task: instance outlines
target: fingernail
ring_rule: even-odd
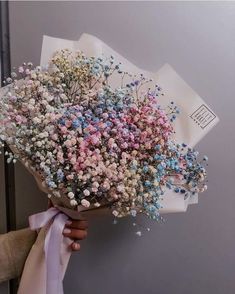
[[[66,223],[66,225],[71,225],[72,223],[72,221],[71,220],[67,220]]]
[[[80,245],[76,243],[73,243],[73,247],[76,251],[77,250],[80,248]]]
[[[67,228],[66,227],[63,231],[64,234],[70,234],[71,233],[71,229]]]

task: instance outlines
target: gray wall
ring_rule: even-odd
[[[0,184],[0,234],[6,233],[7,229],[6,216],[6,211],[5,192],[5,188],[3,184]],[[4,174],[4,161],[3,154],[1,154],[0,157],[0,183],[4,183],[5,179]],[[3,282],[5,283],[0,283],[0,293],[3,294],[7,294],[8,292],[8,282]]]
[[[235,88],[235,3],[229,2],[100,2],[10,2],[10,18],[12,63],[17,66],[23,61],[28,60],[39,63],[40,49],[43,34],[65,38],[78,39],[81,33],[86,32],[98,36],[116,50],[139,66],[151,70],[156,70],[165,62],[170,63],[177,71],[205,100],[220,117],[221,123],[199,144],[198,149],[209,156],[209,190],[201,196],[199,205],[190,207],[187,213],[166,216],[167,221],[165,225],[158,225],[142,218],[138,221],[151,225],[151,231],[140,238],[135,235],[130,220],[123,220],[116,226],[112,225],[111,216],[90,222],[89,238],[83,242],[81,252],[73,255],[65,280],[65,293],[96,294],[140,294],[144,293],[153,294],[159,293],[164,294],[235,294],[234,272],[235,268],[235,212],[234,172],[235,156],[234,148],[235,138],[234,130]],[[38,190],[32,179],[22,167],[17,166],[16,178],[17,190],[17,217],[18,227],[26,226],[28,215],[45,207],[46,200]]]

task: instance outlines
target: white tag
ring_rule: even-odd
[[[196,144],[219,122],[219,118],[202,99],[174,70],[170,65],[166,64],[156,73],[153,77],[156,81],[162,88],[165,95],[160,102],[161,105],[167,104],[171,101],[174,101],[180,110],[180,114],[177,118],[174,124],[175,128],[175,140],[179,142],[189,144],[192,148]]]

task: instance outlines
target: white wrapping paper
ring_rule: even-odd
[[[174,101],[180,109],[180,114],[174,123],[175,129],[175,140],[180,143],[185,143],[192,147],[196,144],[218,123],[219,119],[206,103],[202,99],[174,70],[170,65],[166,64],[159,70],[155,73],[140,69],[115,51],[99,39],[89,34],[83,34],[78,41],[74,41],[46,36],[43,37],[43,41],[40,62],[41,66],[46,66],[49,60],[53,55],[55,51],[68,48],[73,51],[79,50],[84,52],[85,55],[98,57],[103,56],[114,56],[116,61],[122,63],[122,69],[132,74],[138,74],[142,73],[147,77],[153,79],[154,82],[160,85],[163,90],[164,96],[158,100],[163,107]],[[185,200],[183,195],[177,194],[170,190],[167,190],[161,203],[162,207],[160,211],[162,213],[179,212],[185,212],[189,204],[193,204],[198,202],[198,196],[196,195]],[[120,86],[120,78],[113,76],[110,83],[114,86]]]

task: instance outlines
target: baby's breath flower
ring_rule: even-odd
[[[81,200],[81,205],[87,208],[91,207],[90,206],[90,202],[88,200],[84,199]]]
[[[161,89],[143,76],[132,75],[123,71],[119,63],[115,64],[115,58],[86,57],[82,52],[73,53],[68,50],[61,50],[56,52],[47,68],[38,67],[34,68],[32,63],[25,63],[18,69],[22,81],[16,81],[16,73],[6,80],[8,89],[0,101],[0,147],[5,140],[9,145],[14,147],[26,166],[41,176],[44,189],[48,189],[50,195],[58,197],[66,195],[71,206],[98,207],[109,202],[114,217],[133,216],[142,212],[154,219],[158,220],[160,207],[159,200],[163,195],[165,190],[169,189],[186,197],[192,197],[196,193],[206,190],[206,171],[204,167],[209,159],[205,156],[202,161],[198,161],[198,153],[183,144],[178,144],[173,141],[172,136],[174,131],[172,123],[180,112],[173,102],[164,111],[158,103],[158,97],[161,93]],[[115,88],[111,86],[109,82],[112,75],[120,75],[121,85]],[[7,161],[15,163],[18,158],[10,152],[6,152]],[[149,90],[144,91],[137,90],[149,82]],[[137,235],[142,235],[138,230]]]

